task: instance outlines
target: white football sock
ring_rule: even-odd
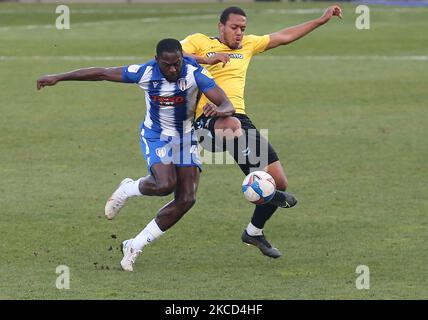
[[[154,219],[132,240],[132,245],[135,249],[140,250],[146,245],[152,243],[164,233],[159,227],[155,221],[155,219]]]
[[[136,180],[135,181],[123,184],[122,189],[125,193],[127,195],[130,197],[133,196],[141,196],[142,194],[139,189],[139,185],[140,181],[142,178]]]
[[[250,222],[247,227],[246,230],[247,234],[251,236],[258,236],[263,235],[263,229],[260,229],[256,227]]]

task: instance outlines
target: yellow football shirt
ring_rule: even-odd
[[[190,54],[208,57],[216,53],[225,53],[229,54],[230,60],[224,67],[222,63],[211,65],[203,65],[214,78],[218,86],[222,88],[236,109],[236,113],[245,114],[244,91],[247,70],[252,56],[265,50],[269,42],[269,35],[260,36],[250,35],[243,36],[242,48],[234,50],[222,43],[215,37],[209,37],[201,33],[197,33],[187,37],[181,42],[184,52]],[[203,106],[209,101],[203,94],[196,108],[196,119],[203,113]]]

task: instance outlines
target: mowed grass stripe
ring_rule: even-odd
[[[402,60],[405,61],[428,61],[428,56],[421,55],[413,56],[387,56],[367,55],[345,56],[347,55],[333,56],[330,55],[326,56],[321,55],[313,56],[308,56],[302,55],[298,56],[288,55],[257,55],[252,59],[261,60],[276,60],[280,59],[299,60],[317,60],[321,61],[338,60],[369,60],[392,61]],[[123,56],[117,55],[119,56],[0,56],[0,60],[68,60],[72,61],[87,60],[134,60],[149,59],[154,57],[148,56]]]

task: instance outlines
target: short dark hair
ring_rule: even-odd
[[[168,38],[169,39],[164,39],[158,42],[156,49],[156,52],[157,56],[161,56],[163,52],[177,52],[177,51],[182,53],[182,48],[181,43],[177,40],[176,39]]]
[[[227,8],[221,13],[220,18],[220,24],[221,22],[224,26],[225,25],[228,19],[230,14],[235,14],[240,15],[246,17],[246,15],[243,9],[240,9],[242,8],[232,6]]]

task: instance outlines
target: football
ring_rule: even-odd
[[[242,191],[246,199],[251,202],[255,204],[263,204],[269,202],[273,197],[275,193],[276,187],[275,181],[271,175],[266,172],[262,171],[254,171],[246,176],[242,184]]]

